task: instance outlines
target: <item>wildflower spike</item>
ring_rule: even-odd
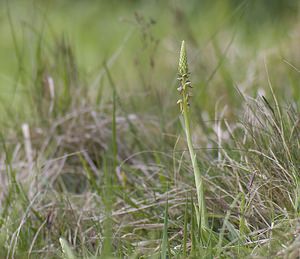
[[[184,41],[182,41],[180,53],[178,71],[178,79],[180,83],[180,85],[177,89],[182,98],[182,102],[180,105],[180,111],[183,112],[183,107],[189,107],[189,97],[191,96],[189,92],[188,88],[192,88],[191,83],[191,82],[188,77],[189,75],[188,67],[186,50]]]
[[[180,53],[179,63],[178,72],[179,70],[179,75],[182,77],[187,76],[188,72],[187,56],[186,52],[185,43],[186,42],[182,41]]]

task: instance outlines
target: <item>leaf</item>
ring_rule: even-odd
[[[65,259],[76,259],[76,258],[70,247],[68,243],[64,238],[60,237],[59,240],[62,250],[63,254]]]

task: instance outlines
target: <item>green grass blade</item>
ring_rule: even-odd
[[[161,246],[161,258],[163,259],[167,259],[168,257],[169,244],[168,235],[168,201],[167,201],[165,209],[164,219],[164,223],[163,234]]]
[[[59,240],[62,250],[63,254],[63,258],[66,259],[76,259],[76,257],[73,252],[67,241],[63,238],[61,238],[63,237],[59,238]]]

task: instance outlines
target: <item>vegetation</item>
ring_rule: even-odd
[[[0,148],[0,258],[299,258],[300,154],[300,134],[299,91],[300,62],[299,46],[300,8],[298,1],[239,1],[233,0],[203,1],[24,1],[15,0],[0,2],[0,87],[1,91]]]

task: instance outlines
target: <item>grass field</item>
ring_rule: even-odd
[[[300,258],[300,115],[299,111],[300,99],[300,6],[297,0],[242,1],[238,0],[142,1],[135,0],[87,1],[14,0],[0,2],[0,246],[0,258],[276,258]],[[187,56],[180,52],[182,40],[185,41]]]

